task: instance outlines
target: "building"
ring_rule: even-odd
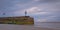
[[[25,12],[25,16],[15,17],[0,17],[0,24],[34,24],[34,18],[30,17],[31,16],[26,16],[27,12]]]

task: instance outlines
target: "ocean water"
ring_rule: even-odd
[[[60,29],[60,23],[45,23],[37,22],[33,25],[36,27],[48,28],[55,28]]]
[[[60,23],[47,23],[35,22],[33,26],[27,25],[26,29],[28,26],[29,28],[34,27],[45,28],[49,28],[60,29]],[[25,29],[25,26],[24,28],[25,25],[21,25],[9,24],[0,24],[0,30],[18,30]]]

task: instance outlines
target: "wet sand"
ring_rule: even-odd
[[[59,29],[47,28],[36,27],[33,25],[12,25],[4,24],[0,24],[0,30],[60,30],[60,29]]]

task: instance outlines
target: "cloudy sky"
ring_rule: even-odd
[[[0,0],[0,17],[4,17],[17,16],[24,16],[25,14],[24,13],[25,9],[27,12],[27,16],[29,16],[34,17],[34,21],[37,22],[60,22],[60,0]],[[5,13],[5,15],[2,14]]]

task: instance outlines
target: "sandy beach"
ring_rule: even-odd
[[[33,25],[17,25],[5,24],[0,24],[0,30],[60,30],[60,29],[59,29],[47,28],[36,27]]]

